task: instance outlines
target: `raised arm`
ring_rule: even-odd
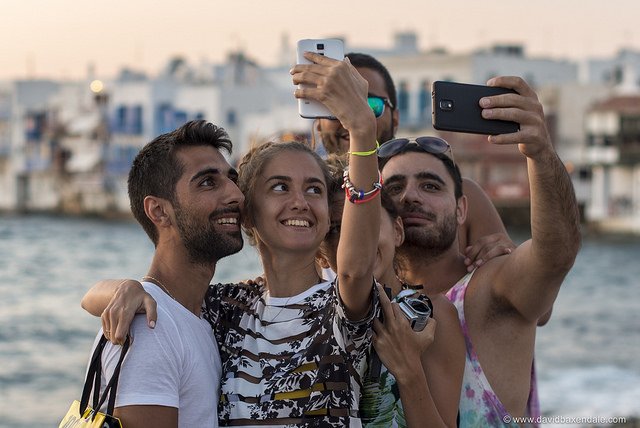
[[[296,97],[315,99],[324,103],[350,134],[349,172],[347,177],[356,191],[370,192],[379,180],[376,147],[376,124],[374,115],[367,102],[368,83],[350,63],[348,57],[342,62],[311,53],[306,53],[305,57],[315,63],[308,65],[296,65],[292,71],[294,84],[309,83],[316,88],[296,89]],[[380,223],[380,196],[376,194],[372,198],[367,197],[358,203],[345,202],[342,220],[341,237],[337,252],[338,286],[340,295],[350,319],[360,319],[366,315],[370,307],[373,279],[373,268],[376,257]]]
[[[136,313],[146,313],[148,326],[154,329],[157,318],[156,302],[143,288],[139,281],[128,279],[122,280],[109,279],[98,282],[86,293],[81,302],[82,308],[93,315],[101,317],[103,332],[110,341],[117,344],[123,343]]]
[[[572,266],[581,244],[578,208],[571,180],[562,162],[553,148],[546,126],[543,110],[535,92],[519,77],[500,77],[489,80],[488,85],[512,88],[519,93],[496,96],[482,99],[480,103],[483,108],[483,117],[491,119],[511,120],[520,123],[520,132],[489,137],[489,141],[494,144],[518,144],[519,150],[526,156],[531,196],[531,239],[516,248],[510,256],[496,260],[494,292],[505,299],[527,320],[535,321],[550,310],[565,276]]]

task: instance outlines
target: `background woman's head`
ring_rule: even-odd
[[[332,154],[326,159],[333,181],[329,187],[331,191],[330,199],[331,203],[331,226],[318,252],[318,261],[322,267],[336,269],[337,259],[337,249],[340,237],[342,213],[345,202],[345,193],[341,186],[343,179],[343,173],[347,163],[347,155],[338,155]],[[382,214],[378,253],[379,260],[377,261],[374,274],[378,277],[394,263],[395,247],[401,245],[404,238],[402,223],[397,208],[390,197],[383,191],[381,194]]]

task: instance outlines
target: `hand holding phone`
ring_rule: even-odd
[[[342,40],[336,39],[304,39],[297,42],[297,64],[310,64],[311,62],[304,58],[304,52],[312,52],[332,58],[340,61],[344,59],[344,46]],[[299,113],[303,118],[325,118],[336,119],[328,108],[318,101],[301,98],[302,99],[298,99]],[[302,83],[299,87],[303,87]]]
[[[448,131],[492,135],[513,133],[519,131],[520,127],[519,123],[508,121],[484,119],[482,115],[482,109],[479,104],[480,98],[510,93],[517,93],[513,89],[440,81],[435,81],[432,86],[432,124],[435,129]]]

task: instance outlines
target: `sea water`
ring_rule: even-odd
[[[146,273],[154,248],[137,223],[40,216],[22,217],[0,217],[0,427],[57,426],[72,400],[80,398],[90,346],[100,325],[100,320],[89,315],[80,308],[80,300],[91,285],[101,278],[139,278]],[[538,329],[536,352],[541,405],[544,416],[593,417],[640,416],[640,238],[586,237],[574,267],[564,282],[548,325]],[[226,282],[256,277],[261,271],[254,249],[248,246],[241,252],[219,263],[215,276],[216,281]],[[526,239],[526,234],[514,232],[516,240]]]

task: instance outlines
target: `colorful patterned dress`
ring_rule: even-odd
[[[360,427],[359,402],[362,379],[371,346],[371,328],[378,305],[377,294],[373,286],[373,308],[362,321],[354,322],[347,319],[333,282],[322,282],[296,296],[281,298],[271,297],[264,286],[241,284],[220,284],[210,287],[205,298],[204,317],[211,323],[219,345],[222,363],[221,398],[219,405],[219,426],[245,426]]]
[[[365,377],[362,395],[360,403],[362,421],[364,428],[406,428],[407,425],[401,400],[399,388],[396,380],[392,373],[381,363],[381,369],[379,375],[370,373]],[[411,289],[417,291],[423,289],[423,285],[412,285],[402,282],[401,285],[403,290]],[[390,297],[392,289],[384,287]],[[392,299],[397,302],[397,295]],[[418,369],[422,370],[422,366]]]

